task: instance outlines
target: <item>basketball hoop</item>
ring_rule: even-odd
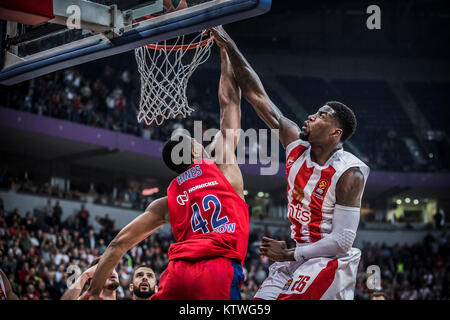
[[[194,110],[189,107],[186,95],[187,84],[189,79],[198,66],[203,63],[209,58],[213,42],[213,35],[208,32],[203,31],[190,41],[185,43],[186,36],[184,35],[172,40],[170,45],[167,40],[158,43],[151,44],[135,49],[135,55],[141,79],[141,92],[139,112],[137,117],[139,122],[144,121],[148,126],[154,121],[159,125],[166,119],[180,115],[184,118],[189,115]]]

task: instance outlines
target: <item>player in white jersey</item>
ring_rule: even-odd
[[[286,150],[286,161],[288,216],[291,222],[291,235],[296,244],[295,248],[288,249],[285,242],[263,237],[260,253],[275,261],[270,267],[268,276],[253,299],[284,300],[353,299],[357,270],[361,254],[360,249],[352,248],[359,222],[361,198],[370,169],[355,156],[343,150],[342,145],[356,130],[356,119],[351,109],[339,102],[327,102],[306,120],[302,128],[284,116],[269,98],[258,76],[240,52],[234,42],[221,26],[212,29],[216,42],[221,47],[225,47],[232,64],[235,77],[244,97],[253,107],[258,115],[270,128],[278,131],[280,141]]]
[[[10,283],[9,280],[4,272],[0,269],[0,301],[3,300],[20,300],[17,296],[13,291]]]

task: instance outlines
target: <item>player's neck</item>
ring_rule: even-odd
[[[326,165],[325,164],[335,152],[341,148],[341,145],[332,145],[328,146],[318,145],[312,145],[311,143],[311,150],[310,154],[311,160],[320,166]]]
[[[103,289],[100,295],[100,297],[104,300],[116,300],[116,293],[115,289],[114,291],[106,289]]]

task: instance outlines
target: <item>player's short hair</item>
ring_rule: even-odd
[[[178,174],[180,174],[187,170],[191,164],[192,163],[183,163],[175,164],[172,158],[172,151],[174,148],[176,146],[184,140],[182,135],[178,135],[174,137],[173,137],[166,142],[163,148],[162,153],[163,160],[167,167]],[[185,158],[183,153],[186,148],[182,148],[180,156],[181,158]]]
[[[330,101],[325,104],[329,106],[335,111],[335,117],[338,121],[343,131],[341,138],[341,141],[344,142],[348,140],[355,132],[357,126],[357,122],[356,117],[353,111],[343,103],[336,101]]]
[[[147,268],[151,270],[152,270],[153,273],[155,273],[151,266],[147,264],[142,264],[135,266],[135,267],[133,271],[132,278],[133,281],[137,270],[140,268]]]

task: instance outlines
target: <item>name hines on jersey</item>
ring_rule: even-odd
[[[202,175],[202,170],[201,170],[199,165],[195,165],[195,166],[189,169],[177,177],[178,186],[179,185],[190,179],[198,177]]]

